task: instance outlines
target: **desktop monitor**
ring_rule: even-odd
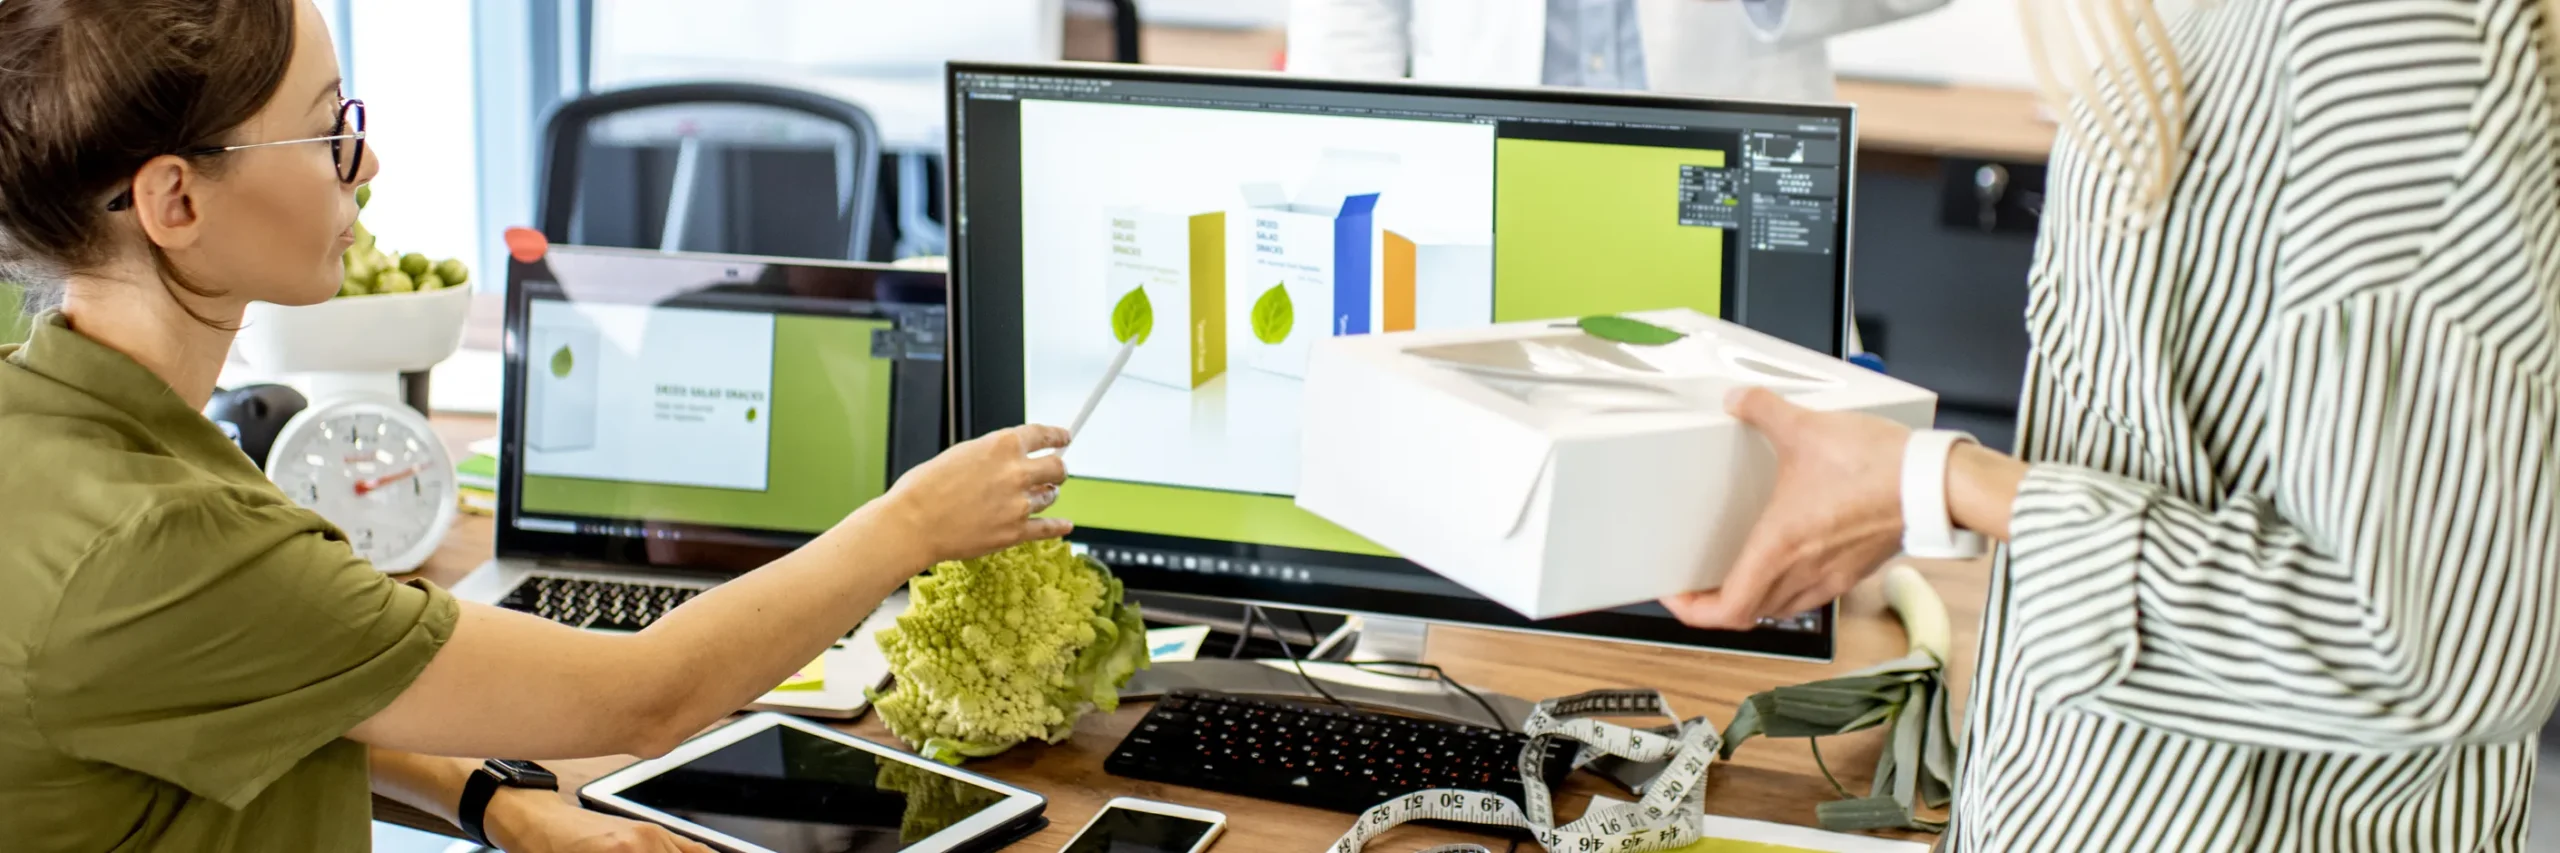
[[[509,272],[497,544],[500,555],[737,572],[751,569],[813,538],[886,489],[900,473],[938,452],[943,436],[944,276],[863,264],[554,245],[535,261],[512,260]]]
[[[1653,603],[1532,622],[1296,506],[1299,392],[1310,338],[1688,306],[1826,353],[1844,351],[1853,116],[1848,106],[1771,104],[1557,90],[1504,90],[1111,66],[955,64],[949,69],[954,434],[968,437],[1027,422],[1068,424],[1119,348],[1114,329],[1145,316],[1153,330],[1067,454],[1073,476],[1053,512],[1078,524],[1073,538],[1139,591],[1797,657],[1831,656],[1830,607],[1737,633],[1690,630]]]

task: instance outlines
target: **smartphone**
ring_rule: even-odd
[[[1227,817],[1219,812],[1125,797],[1112,800],[1064,847],[1064,853],[1202,853],[1210,848],[1227,827]]]

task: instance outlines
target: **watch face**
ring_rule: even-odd
[[[486,765],[510,787],[556,790],[558,785],[556,776],[537,764],[529,761],[507,760],[489,760]]]

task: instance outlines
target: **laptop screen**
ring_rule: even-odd
[[[885,491],[899,473],[931,456],[940,446],[944,283],[940,274],[831,263],[556,246],[535,262],[510,264],[501,505],[501,553],[741,571],[804,542]]]

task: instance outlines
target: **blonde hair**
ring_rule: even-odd
[[[2187,106],[2184,75],[2156,0],[2019,0],[2030,56],[2042,93],[2060,128],[2091,166],[2109,177],[2120,190],[2109,224],[2157,222],[2184,164]],[[2542,0],[2543,36],[2541,55],[2554,97],[2560,97],[2560,0]]]

